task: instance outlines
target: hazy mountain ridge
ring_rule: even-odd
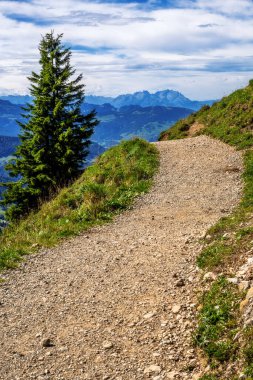
[[[96,104],[109,103],[116,108],[120,108],[124,106],[133,105],[138,105],[142,107],[158,106],[171,107],[179,107],[191,109],[196,111],[200,109],[204,105],[210,105],[214,103],[214,100],[199,101],[191,100],[186,97],[178,91],[170,90],[157,91],[156,93],[151,93],[145,90],[146,91],[141,91],[131,94],[126,94],[120,95],[114,98],[97,96],[86,96],[86,102]]]
[[[91,95],[87,95],[84,100],[88,103],[96,105],[102,105],[106,103],[110,104],[114,107],[118,109],[124,106],[134,105],[138,105],[142,107],[158,106],[171,107],[178,107],[187,108],[191,109],[195,111],[200,109],[204,105],[212,105],[214,102],[214,100],[207,100],[203,101],[191,100],[183,95],[183,94],[177,91],[167,89],[151,93],[146,90],[136,92],[132,94],[122,94],[115,97],[103,96]],[[0,99],[9,101],[14,104],[19,105],[31,102],[32,98],[28,95],[8,95],[6,96],[0,96]]]
[[[32,101],[32,97],[28,95],[1,95],[0,98],[2,100],[8,101],[12,103],[12,104],[19,105],[23,105]]]

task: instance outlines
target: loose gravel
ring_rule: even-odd
[[[241,194],[240,174],[242,167],[242,155],[223,143],[203,136],[190,139],[157,143],[161,158],[160,170],[155,179],[155,184],[150,192],[137,200],[132,209],[115,218],[113,223],[95,228],[54,248],[29,257],[18,269],[1,274],[5,280],[0,287],[0,380],[52,380],[115,379],[119,380],[148,379],[198,379],[200,368],[195,349],[192,343],[192,332],[196,307],[198,272],[196,266],[196,256],[201,248],[199,238],[204,236],[208,228],[221,217],[229,213],[238,202]]]

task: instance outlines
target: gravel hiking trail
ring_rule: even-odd
[[[112,223],[97,227],[52,249],[48,249],[29,257],[15,270],[6,272],[1,275],[5,280],[0,286],[0,380],[83,380],[186,379],[198,379],[200,370],[197,354],[192,342],[192,333],[197,300],[198,271],[196,267],[196,256],[202,248],[199,239],[204,236],[208,228],[221,217],[228,214],[239,203],[242,187],[241,181],[242,159],[241,154],[225,144],[204,136],[189,139],[156,143],[161,155],[160,169],[150,192],[137,200],[133,207],[115,218]]]

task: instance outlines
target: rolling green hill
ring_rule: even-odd
[[[229,144],[237,147],[237,149],[241,149],[253,146],[253,80],[251,80],[248,86],[242,89],[240,89],[216,103],[212,107],[206,106],[202,107],[202,109],[186,118],[179,121],[171,128],[161,133],[160,140],[174,139],[201,134],[206,134],[215,138],[217,138]]]

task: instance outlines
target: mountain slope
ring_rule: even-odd
[[[207,134],[235,146],[240,149],[241,149],[253,146],[253,81],[251,81],[247,87],[238,90],[213,105],[212,107],[204,106],[199,112],[195,113],[183,120],[178,121],[172,128],[163,132],[160,137],[161,140],[181,138],[198,134]]]
[[[240,154],[222,143],[205,137],[182,141],[157,143],[161,158],[161,165],[151,192],[139,199],[132,209],[116,218],[113,223],[95,228],[66,242],[55,249],[43,249],[40,254],[31,256],[22,267],[5,275],[5,281],[0,288],[1,309],[0,318],[0,377],[5,380],[39,378],[46,372],[46,378],[70,380],[77,379],[105,379],[144,380],[153,378],[190,380],[199,378],[199,366],[197,353],[192,341],[192,335],[194,307],[197,301],[196,289],[197,279],[195,256],[201,247],[198,236],[203,236],[208,228],[224,214],[221,205],[229,212],[240,197],[239,174],[234,172],[224,178],[225,169],[232,164],[240,165]],[[88,185],[95,199],[105,194],[101,176],[104,165],[100,165],[96,177],[97,182],[93,180],[87,184],[79,182],[75,189],[70,189],[50,219],[44,208],[44,220],[38,227],[39,238],[48,244],[50,235],[49,222],[58,223],[63,232],[68,229],[70,215],[65,215],[65,207],[69,208],[73,216]],[[116,181],[121,181],[125,165],[131,164],[137,149],[132,149],[124,159],[115,161],[115,150],[104,168],[106,173],[113,165],[117,170],[117,176],[113,177]],[[32,215],[30,227],[22,235],[27,239],[28,231],[34,231],[35,219]],[[147,166],[142,158],[136,170],[140,175]],[[74,218],[81,223],[84,210],[78,209]],[[78,195],[77,204],[73,201],[73,195]],[[110,202],[111,208],[118,204]],[[126,198],[129,192],[125,189]]]
[[[32,101],[32,97],[28,95],[5,95],[7,96],[2,95],[1,94],[0,99],[11,102],[12,104],[19,105],[23,105]]]
[[[19,143],[19,141],[18,137],[2,136],[0,136],[0,158],[12,155]]]
[[[6,182],[10,180],[10,178],[4,168],[10,159],[16,148],[19,143],[19,139],[17,137],[1,136],[0,137],[0,182]],[[1,195],[4,189],[4,188],[0,186],[0,198],[1,200]],[[0,220],[1,218],[1,206],[0,208]],[[0,223],[0,228],[1,226],[1,221]]]
[[[190,109],[171,107],[166,107],[156,106],[154,107],[126,106],[117,109],[109,104],[105,104],[101,106],[96,106],[86,103],[83,107],[84,112],[88,112],[95,107],[100,124],[96,128],[92,137],[93,140],[106,147],[114,145],[123,139],[128,139],[137,136],[145,139],[149,141],[157,141],[160,133],[164,128],[166,126],[170,126],[177,120],[188,115],[192,112]]]
[[[21,121],[22,117],[21,116],[22,110],[20,105],[16,105],[6,100],[1,100],[0,98],[0,135],[5,136],[13,136],[17,137],[17,136],[19,132],[19,127],[17,123],[17,120]],[[1,150],[2,144],[1,146],[0,144],[0,152]]]

